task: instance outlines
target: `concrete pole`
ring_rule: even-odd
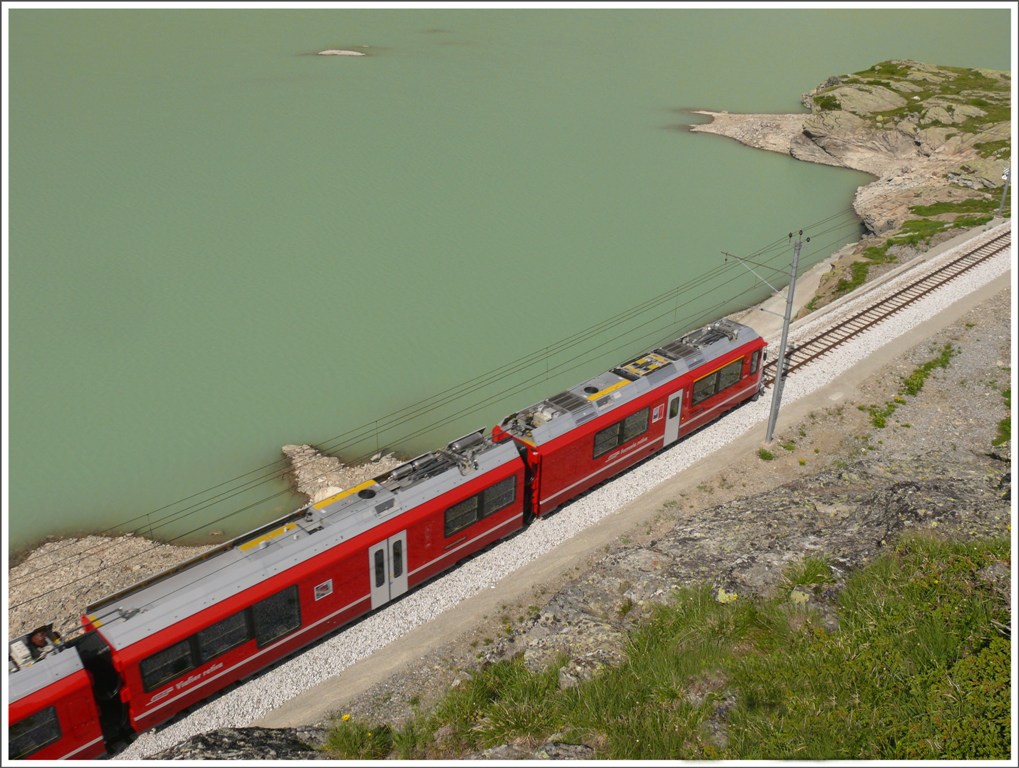
[[[1004,203],[1006,198],[1010,180],[1010,168],[1006,168],[1001,178],[1005,181],[997,218],[1001,218],[1003,214]]]
[[[770,443],[772,441],[780,403],[785,376],[785,355],[789,329],[792,313],[794,291],[797,278],[799,256],[803,241],[799,238],[803,233],[801,229],[794,245],[794,252],[791,270],[790,280],[787,292],[787,299],[778,358],[776,368],[775,385],[766,436],[766,442]],[[791,232],[789,238],[793,237]]]

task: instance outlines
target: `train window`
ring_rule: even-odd
[[[491,486],[483,491],[447,509],[445,515],[445,536],[448,537],[465,528],[477,521],[507,507],[515,501],[516,487],[516,476],[505,479]]]
[[[719,373],[719,379],[718,392],[726,389],[739,381],[741,377],[743,360],[741,358],[725,366]]]
[[[678,414],[680,409],[682,398],[676,397],[672,402],[670,406],[669,415],[669,419],[675,418]]]
[[[385,573],[385,553],[384,549],[379,549],[374,552],[374,569],[375,587],[380,587],[384,585],[386,580]]]
[[[393,578],[399,578],[403,572],[403,541],[395,541],[392,546],[393,570]]]
[[[30,715],[9,727],[9,750],[11,759],[21,759],[60,739],[62,734],[54,705]]]
[[[184,640],[152,655],[141,661],[140,668],[144,689],[147,692],[191,669],[195,666],[191,647],[190,640]]]
[[[697,404],[734,384],[740,379],[743,360],[740,358],[694,382],[692,393],[692,403]]]
[[[254,621],[255,635],[258,647],[262,647],[296,629],[300,626],[300,609],[296,584],[251,606]]]
[[[618,444],[618,423],[608,428],[596,433],[594,441],[594,458],[601,456],[615,448]]]
[[[594,440],[594,458],[601,456],[647,431],[650,409],[645,408],[596,433]]]
[[[208,661],[225,652],[249,640],[251,635],[244,612],[239,612],[197,633],[196,637],[198,644],[199,655],[203,662]]]
[[[697,404],[705,400],[716,392],[717,376],[717,371],[694,382],[692,390],[692,403]]]
[[[750,372],[751,375],[757,372],[760,360],[760,350],[755,350],[751,357]]]
[[[477,521],[480,495],[475,495],[447,509],[445,515],[445,537],[449,536]]]
[[[625,443],[638,436],[645,433],[648,428],[649,409],[645,408],[630,416],[623,420],[622,424],[621,443]]]
[[[482,508],[479,517],[486,517],[508,506],[515,500],[516,484],[516,476],[505,479],[485,490],[482,495]]]

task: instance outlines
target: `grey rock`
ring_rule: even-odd
[[[328,755],[315,748],[324,742],[325,733],[323,729],[310,728],[296,729],[270,729],[253,727],[221,729],[193,737],[182,743],[153,755],[151,759],[158,760],[320,760],[329,759]]]

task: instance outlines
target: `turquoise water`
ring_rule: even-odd
[[[202,542],[216,528],[232,536],[298,505],[277,473],[280,445],[317,443],[351,458],[385,448],[411,455],[440,445],[766,294],[753,277],[721,254],[755,254],[786,271],[791,255],[785,235],[802,226],[815,236],[800,261],[805,268],[860,235],[849,204],[865,175],[803,163],[684,130],[696,108],[773,112],[800,111],[799,95],[827,78],[894,57],[949,65],[1010,68],[1009,17],[1005,10],[350,10],[14,10],[9,12],[9,239],[4,250],[9,315],[7,523],[12,551],[51,535],[141,528],[159,538]],[[646,311],[582,332],[675,287],[684,289]],[[357,47],[366,57],[316,57],[318,49]],[[477,377],[533,353],[537,356],[484,382]],[[450,401],[432,408],[420,402],[444,391]]]

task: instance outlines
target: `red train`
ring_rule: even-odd
[[[752,328],[723,319],[505,418],[487,437],[481,429],[362,484],[301,509],[85,608],[82,632],[37,661],[25,654],[30,635],[15,641],[9,656],[8,757],[12,759],[83,759],[101,756],[138,734],[412,589],[486,546],[520,529],[532,517],[546,514],[759,394],[766,343]]]

